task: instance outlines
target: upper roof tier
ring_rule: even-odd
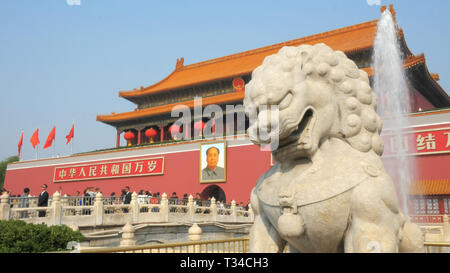
[[[371,48],[376,34],[378,20],[371,21],[334,30],[264,47],[235,54],[188,65],[183,65],[184,59],[182,58],[178,60],[174,71],[164,79],[157,83],[139,90],[125,91],[119,92],[119,96],[127,99],[131,99],[155,93],[169,91],[213,81],[250,74],[255,68],[262,64],[264,58],[270,55],[275,54],[284,46],[298,46],[302,44],[311,44],[324,43],[336,50],[340,50],[347,54],[353,52]]]
[[[170,113],[175,105],[184,105],[190,108],[194,108],[194,100],[192,100],[164,105],[136,110],[122,113],[114,113],[106,115],[98,115],[96,120],[112,125],[118,122],[143,118]],[[243,92],[234,92],[215,96],[203,98],[202,103],[203,106],[214,104],[224,104],[243,100],[245,93]],[[410,69],[415,66],[419,65],[426,66],[425,58],[423,54],[420,55],[408,57],[405,61],[403,65],[405,69]],[[369,77],[373,77],[373,71],[371,67],[361,69],[367,73]],[[446,98],[446,101],[450,101],[447,94],[442,90],[440,94]],[[433,83],[437,84],[433,79]]]

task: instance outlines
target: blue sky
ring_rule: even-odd
[[[177,58],[184,57],[185,64],[190,64],[330,30],[380,18],[380,6],[367,4],[366,0],[272,1],[263,0],[233,1],[192,0],[188,1],[79,0],[81,5],[69,5],[70,0],[1,0],[0,5],[0,160],[17,153],[17,145],[22,129],[24,133],[22,160],[35,160],[35,153],[29,140],[34,131],[39,128],[40,139],[39,158],[50,158],[54,153],[63,156],[70,155],[70,145],[65,145],[65,135],[69,133],[73,119],[75,124],[74,153],[114,147],[116,140],[115,128],[96,121],[97,114],[131,111],[136,107],[133,103],[118,97],[118,92],[150,85],[161,80],[173,71]],[[450,1],[446,0],[425,1],[407,0],[389,2],[381,0],[382,5],[394,4],[399,25],[403,28],[408,46],[414,54],[424,53],[430,72],[440,74],[440,85],[446,90],[450,91],[450,24],[448,20]],[[55,148],[41,149],[54,124],[56,128]]]

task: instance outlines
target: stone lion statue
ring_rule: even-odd
[[[384,169],[380,156],[383,151],[383,142],[380,136],[382,122],[376,111],[376,97],[370,88],[368,74],[361,70],[342,51],[334,51],[324,44],[294,46],[284,47],[276,54],[266,57],[262,65],[253,70],[251,81],[246,85],[244,104],[247,115],[266,106],[278,106],[279,117],[276,124],[265,116],[271,111],[257,114],[257,119],[251,123],[248,131],[253,143],[261,145],[266,142],[259,140],[258,126],[265,125],[269,128],[277,128],[279,143],[271,152],[276,162],[258,181],[251,194],[251,204],[255,214],[255,221],[250,233],[250,252],[282,252],[286,249],[291,252],[423,252],[423,236],[418,226],[407,221],[399,210],[396,192],[392,181]]]

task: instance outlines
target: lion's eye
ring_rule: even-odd
[[[286,108],[290,105],[293,96],[291,91],[288,91],[286,95],[284,97],[279,104],[279,110],[282,110]]]

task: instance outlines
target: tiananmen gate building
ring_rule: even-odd
[[[32,196],[39,194],[40,184],[47,183],[49,194],[61,189],[62,194],[74,195],[77,190],[81,192],[88,187],[100,188],[104,196],[109,196],[113,191],[117,195],[126,185],[136,192],[140,190],[170,194],[175,191],[180,198],[185,193],[194,195],[199,192],[204,200],[211,196],[228,203],[232,200],[246,204],[251,191],[260,175],[273,165],[270,153],[251,143],[245,132],[249,121],[240,127],[237,123],[239,115],[243,115],[242,105],[245,93],[245,84],[250,81],[252,71],[262,63],[265,57],[276,53],[284,46],[324,43],[336,50],[341,50],[371,77],[373,73],[371,59],[378,19],[326,32],[197,63],[185,65],[184,58],[177,59],[175,69],[167,77],[152,85],[119,92],[119,96],[136,104],[136,108],[128,112],[97,115],[97,121],[116,127],[117,148],[108,150],[83,153],[65,157],[16,162],[8,165],[4,187],[14,195],[21,194],[25,187],[30,187]],[[424,54],[415,55],[408,48],[403,30],[397,30],[410,92],[412,113],[408,117],[411,125],[405,138],[413,138],[416,145],[408,148],[408,153],[417,157],[417,176],[410,189],[411,209],[416,214],[442,214],[450,212],[450,97],[439,84],[439,76],[428,71]],[[203,112],[208,105],[218,105],[222,111],[223,122],[222,127],[227,136],[206,137],[197,135],[194,140],[172,139],[172,132],[179,131],[185,136],[192,136],[196,129],[210,125],[220,116],[205,116]],[[221,145],[219,163],[224,169],[223,177],[207,180],[202,173],[205,162],[205,151],[208,146]],[[179,128],[172,126],[179,117],[171,117],[171,111],[177,105],[183,105],[194,112],[195,97],[202,97],[202,111],[200,116],[193,113],[189,128]],[[386,122],[382,136],[385,144],[384,157],[395,159],[394,153],[397,147],[389,133],[389,122]],[[127,146],[120,147],[120,137],[126,138]],[[396,14],[391,5],[391,13]]]

